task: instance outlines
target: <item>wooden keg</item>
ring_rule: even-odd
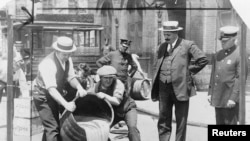
[[[61,128],[60,132],[62,140],[63,141],[106,141],[108,140],[109,132],[109,128],[113,121],[114,115],[113,109],[111,105],[108,101],[99,99],[99,98],[94,95],[86,95],[85,97],[77,99],[75,103],[76,103],[77,108],[76,109],[73,113],[67,113],[63,114],[61,120],[60,118]]]
[[[208,91],[210,80],[211,74],[211,70],[212,66],[211,65],[207,65],[207,66],[203,68],[200,72],[195,75],[194,75],[193,79],[194,79],[195,86],[197,91]]]
[[[131,96],[134,100],[145,100],[149,99],[149,96],[151,92],[151,84],[149,80],[147,79],[134,79],[132,84],[133,84]]]

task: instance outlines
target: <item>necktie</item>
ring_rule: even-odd
[[[169,44],[168,48],[168,52],[171,53],[172,53],[173,48],[172,45],[173,44]]]

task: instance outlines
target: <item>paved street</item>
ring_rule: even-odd
[[[207,94],[206,92],[199,92],[198,94],[190,99],[190,105],[188,122],[187,135],[187,141],[207,141],[207,130],[206,125],[215,123],[214,113],[214,109],[210,106],[206,98]],[[141,141],[158,141],[157,124],[158,106],[158,102],[153,102],[150,100],[143,101],[136,101],[138,108],[138,127],[140,131],[141,135]],[[3,99],[0,105],[1,114],[0,117],[0,141],[6,141],[6,99]],[[112,132],[120,133],[122,134],[110,134],[110,138],[114,141],[129,141],[125,133],[127,132],[126,125],[121,128],[117,129],[112,128]],[[14,141],[18,141],[22,140],[27,141],[40,141],[42,134],[36,134],[31,137],[25,136],[20,136],[14,135]],[[246,124],[250,124],[250,96],[246,96]],[[175,122],[173,122],[173,125],[171,141],[174,141],[175,135]]]
[[[198,92],[196,96],[195,96],[190,99],[190,103],[189,114],[187,132],[187,141],[207,141],[207,125],[210,124],[215,124],[215,117],[214,108],[210,106],[207,100],[207,92]],[[157,117],[159,112],[158,109],[158,102],[152,102],[151,100],[147,100],[145,101],[136,101],[138,108],[139,113],[138,116],[138,127],[141,133],[141,137],[142,141],[158,141],[157,124]],[[246,124],[250,124],[250,95],[246,96]],[[171,141],[175,141],[175,126],[176,126],[175,122],[173,122],[172,127],[172,134]],[[122,135],[110,135],[112,136],[114,141],[118,140],[118,139],[114,137],[118,137]],[[128,141],[127,137],[122,139],[118,141]],[[123,130],[125,129],[120,129]]]
[[[138,128],[140,131],[141,137],[141,141],[159,141],[158,139],[157,126],[156,128],[157,122],[157,118],[153,116],[146,115],[139,112],[138,117]],[[187,131],[187,141],[207,141],[207,128],[203,127],[192,126],[188,126]],[[129,141],[126,135],[127,134],[111,134],[110,136],[112,140],[113,141]],[[176,124],[174,122],[172,126],[172,134],[171,141],[175,141],[175,133],[176,127],[175,129]],[[123,131],[126,130],[126,127],[123,127],[119,130]],[[114,128],[113,130],[115,130]],[[118,130],[117,132],[119,132]]]

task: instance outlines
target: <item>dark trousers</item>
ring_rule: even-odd
[[[60,131],[59,112],[59,106],[55,100],[48,94],[44,95],[45,94],[37,94],[33,96],[35,105],[39,113],[44,129],[44,131],[42,141],[61,141],[60,135]]]
[[[175,107],[176,126],[176,141],[185,141],[186,135],[186,128],[188,115],[189,105],[189,101],[178,101],[176,98],[173,88],[172,83],[168,84],[162,83],[164,82],[159,81],[159,114],[158,127],[159,137],[159,141],[169,141],[171,136],[172,124],[172,110],[174,105]]]
[[[132,84],[132,78],[130,77],[124,77],[126,78],[117,76],[118,79],[121,80],[122,84],[123,83],[125,87],[125,95],[126,93],[129,97],[130,96]]]
[[[239,103],[236,103],[235,107],[231,108],[215,108],[216,122],[217,125],[236,125],[238,121],[239,111]]]
[[[140,134],[138,129],[137,128],[137,112],[135,108],[133,108],[128,111],[127,112],[124,117],[120,117],[115,114],[114,120],[111,126],[112,127],[120,121],[124,120],[128,128],[128,135],[129,141],[140,141]]]

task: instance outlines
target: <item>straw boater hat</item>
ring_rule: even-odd
[[[219,39],[222,40],[224,38],[225,39],[226,38],[227,39],[231,37],[235,37],[236,36],[238,31],[239,31],[239,28],[235,26],[223,26],[225,27],[221,27],[220,30],[220,35]]]
[[[72,39],[68,37],[64,36],[60,37],[58,37],[57,41],[53,43],[52,47],[56,50],[58,50],[58,51],[67,53],[74,52],[76,50],[76,46],[74,44]]]
[[[105,65],[103,66],[97,70],[97,74],[100,76],[115,76],[117,73],[117,71],[113,66]]]
[[[162,27],[163,28],[159,28],[159,30],[164,31],[179,31],[184,29],[181,27],[179,27],[179,22],[177,21],[165,21],[167,22],[163,22]]]

